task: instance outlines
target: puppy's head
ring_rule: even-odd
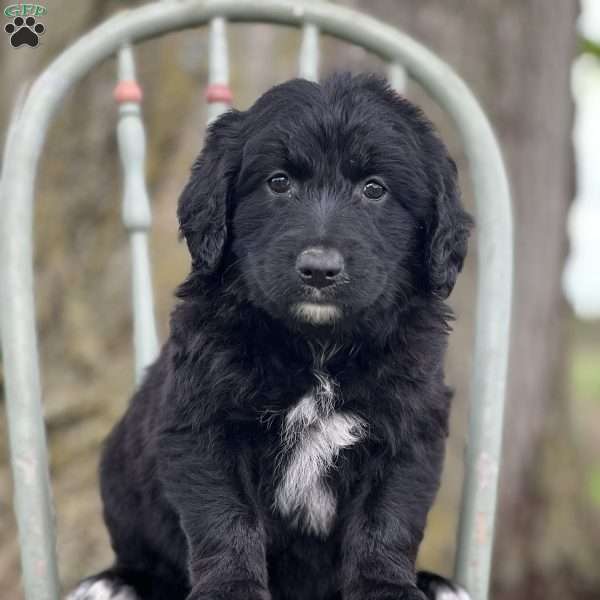
[[[455,166],[432,126],[418,108],[396,94],[381,79],[371,76],[337,76],[320,85],[297,79],[271,89],[246,112],[230,111],[211,126],[204,150],[192,169],[192,176],[180,199],[178,212],[182,232],[188,243],[195,273],[218,277],[225,282],[229,276],[241,280],[247,300],[277,319],[321,327],[368,319],[371,310],[380,313],[405,305],[413,295],[432,295],[444,299],[450,294],[465,257],[471,220],[461,207]]]

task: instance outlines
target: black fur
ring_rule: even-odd
[[[448,424],[450,392],[444,383],[443,363],[451,314],[443,301],[451,291],[465,256],[471,219],[461,208],[454,163],[423,113],[374,76],[337,76],[320,85],[297,79],[271,89],[246,112],[229,111],[211,126],[205,146],[179,202],[178,215],[192,258],[191,274],[178,290],[179,302],[171,317],[171,334],[124,417],[108,438],[101,463],[101,484],[106,520],[117,559],[114,577],[137,590],[141,599],[236,600],[419,600],[425,597],[416,585],[415,562],[428,511],[438,488]],[[284,414],[315,385],[314,368],[319,359],[320,369],[336,383],[336,408],[358,415],[369,425],[363,441],[341,451],[326,481],[337,497],[337,514],[332,531],[323,537],[302,532],[273,508]],[[291,314],[294,303],[315,298],[294,272],[295,257],[309,245],[336,247],[345,258],[347,277],[324,291],[320,300],[338,305],[343,316],[331,324],[309,323]],[[389,191],[384,199],[373,203],[362,196],[363,184],[376,176]],[[265,183],[276,172],[288,172],[292,182],[290,193],[275,195]]]

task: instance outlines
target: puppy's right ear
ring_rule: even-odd
[[[177,211],[181,234],[186,240],[195,271],[204,274],[214,273],[219,267],[227,239],[227,216],[234,179],[239,167],[239,131],[243,113],[236,111],[229,111],[221,116],[209,127],[204,148],[192,168],[190,178],[179,199]]]
[[[463,210],[458,183],[458,175],[456,165],[450,157],[437,161],[441,172],[434,175],[433,196],[433,203],[434,207],[432,219],[428,227],[430,237],[427,258],[430,285],[433,293],[441,299],[446,299],[450,294],[455,284],[462,267],[467,252],[468,238],[474,223],[470,215]]]

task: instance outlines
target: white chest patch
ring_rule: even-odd
[[[330,531],[336,516],[337,499],[323,477],[334,467],[335,460],[341,450],[355,444],[365,435],[366,423],[359,417],[350,413],[337,412],[332,409],[335,393],[335,384],[320,373],[317,377],[319,383],[311,394],[303,397],[286,415],[282,431],[283,447],[280,458],[281,477],[275,495],[275,506],[282,515],[291,519],[295,526],[313,534],[325,536]]]

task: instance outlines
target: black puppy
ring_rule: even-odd
[[[178,216],[192,259],[191,273],[179,289],[168,340],[125,415],[107,440],[100,469],[105,518],[116,555],[116,566],[80,584],[73,599],[210,600],[413,600],[466,597],[465,593],[433,575],[415,575],[415,561],[429,511],[438,487],[448,427],[450,392],[444,383],[443,363],[451,315],[443,301],[451,292],[465,256],[471,219],[461,208],[455,166],[426,116],[375,76],[329,78],[322,86],[298,79],[273,88],[246,112],[228,111],[211,126],[205,147],[179,200]]]

